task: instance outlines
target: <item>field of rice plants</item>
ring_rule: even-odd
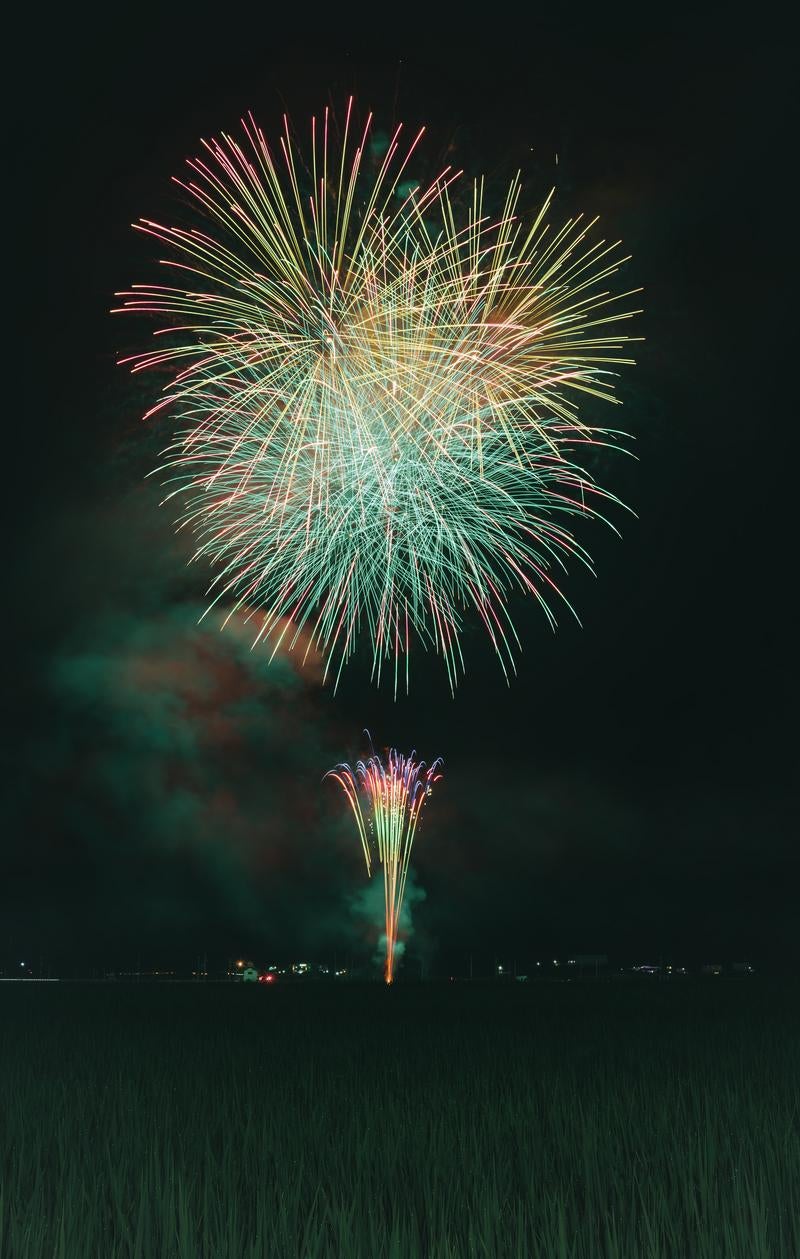
[[[796,983],[745,979],[552,984],[296,985],[0,985],[1,1118],[0,1255],[6,1259],[490,1259],[778,1259],[800,1256],[800,1003]]]

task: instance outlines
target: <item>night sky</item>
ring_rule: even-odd
[[[789,75],[780,33],[707,23],[572,25],[565,19],[505,20],[481,42],[453,46],[446,36],[362,28],[354,41],[246,20],[152,26],[135,10],[105,34],[71,16],[19,54],[30,66],[6,140],[21,162],[6,250],[14,289],[5,296],[23,341],[7,425],[20,448],[5,465],[14,528],[6,550],[10,821],[4,830],[0,962],[8,974],[23,957],[54,971],[217,962],[244,951],[262,960],[371,955],[361,853],[336,791],[320,779],[333,762],[364,753],[364,726],[377,743],[445,758],[445,778],[430,804],[415,850],[416,883],[409,954],[441,973],[479,963],[600,951],[628,960],[746,960],[783,967],[799,961],[794,766],[795,565],[788,538],[796,516],[788,440],[795,389],[780,342],[792,205],[784,188]],[[374,690],[366,652],[349,665],[335,697],[315,662],[251,652],[248,628],[199,620],[209,571],[193,566],[148,473],[169,437],[169,420],[140,423],[157,383],[116,367],[116,355],[141,345],[151,327],[108,315],[114,291],[154,276],[150,250],[129,228],[138,216],[168,217],[176,205],[169,181],[204,136],[232,130],[251,107],[269,136],[286,108],[300,131],[327,102],[341,111],[350,92],[384,124],[429,125],[424,155],[502,180],[522,166],[528,206],[557,184],[556,218],[583,209],[632,252],[625,285],[644,285],[636,366],[621,379],[622,425],[635,436],[636,460],[616,457],[602,468],[602,481],[638,514],[615,513],[622,540],[595,522],[578,525],[599,576],[572,568],[563,588],[584,622],[580,629],[563,610],[555,636],[533,602],[512,607],[524,648],[510,688],[478,624],[466,634],[467,674],[453,700],[439,658],[418,659],[409,697]],[[619,420],[600,405],[583,413],[598,424]]]

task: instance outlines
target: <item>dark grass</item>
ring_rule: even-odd
[[[797,984],[748,979],[574,984],[297,987],[1,985],[2,1083],[0,1254],[11,1259],[250,1259],[507,1257],[511,1259],[777,1259],[800,1255],[800,1013]]]

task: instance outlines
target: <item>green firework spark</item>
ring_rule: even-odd
[[[628,339],[620,330],[631,314],[607,285],[625,260],[615,244],[589,240],[592,225],[577,217],[554,229],[548,221],[552,192],[529,222],[519,214],[520,180],[512,180],[499,217],[485,212],[483,181],[455,200],[456,172],[446,168],[425,188],[408,179],[408,163],[422,133],[404,147],[398,127],[378,165],[366,155],[371,120],[356,134],[351,100],[340,142],[333,142],[327,110],[321,125],[314,120],[306,161],[292,140],[287,119],[275,151],[249,116],[241,144],[228,136],[207,142],[180,186],[201,216],[197,227],[168,227],[144,219],[136,226],[169,247],[170,284],[139,285],[121,294],[122,310],[163,316],[159,347],[125,361],[170,373],[163,397],[147,414],[170,410],[178,424],[160,471],[201,556],[214,566],[211,601],[255,618],[254,640],[293,641],[302,633],[321,651],[336,682],[361,633],[370,636],[376,680],[385,667],[408,688],[410,653],[414,642],[441,653],[453,689],[464,666],[461,641],[465,613],[478,613],[508,677],[518,642],[508,604],[519,591],[534,596],[553,625],[558,576],[570,558],[591,563],[570,529],[574,517],[601,516],[603,500],[617,502],[577,461],[576,451],[588,445],[617,445],[620,434],[583,423],[577,407],[585,398],[615,401],[614,382]]]

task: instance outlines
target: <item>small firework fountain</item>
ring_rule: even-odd
[[[424,761],[416,761],[414,751],[407,757],[390,748],[384,761],[375,753],[366,761],[358,761],[354,769],[342,762],[325,774],[340,784],[352,809],[365,858],[368,876],[372,873],[372,855],[375,847],[383,869],[384,885],[386,954],[384,973],[386,984],[392,984],[395,971],[395,954],[411,851],[422,808],[432,791],[433,784],[441,779],[442,759],[438,758],[428,767]]]

